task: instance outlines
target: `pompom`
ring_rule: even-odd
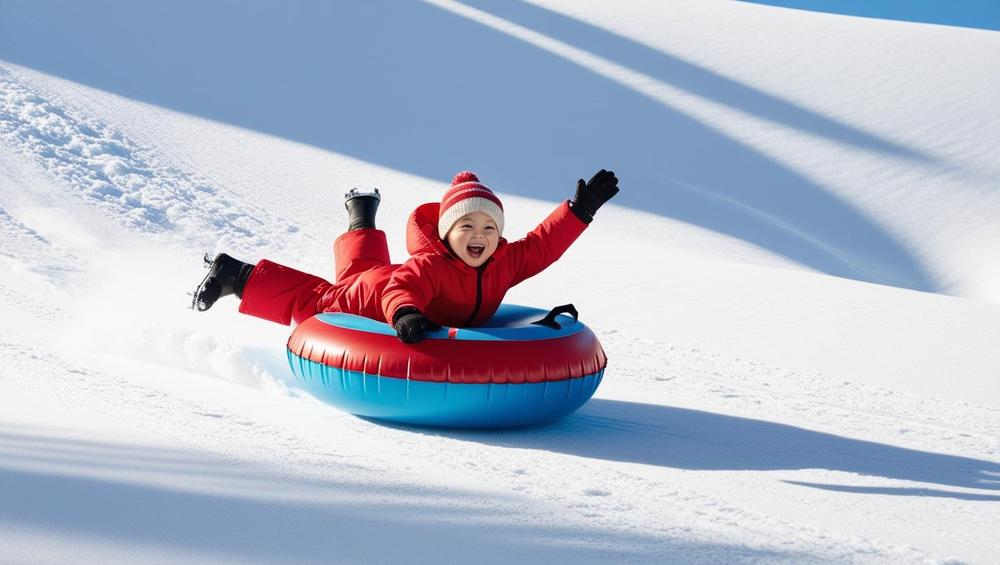
[[[463,171],[455,175],[451,183],[451,187],[462,183],[469,182],[480,182],[476,174],[470,171]]]

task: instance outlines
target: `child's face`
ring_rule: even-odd
[[[482,212],[473,212],[462,217],[453,224],[446,237],[449,246],[466,264],[472,267],[477,267],[485,263],[495,251],[498,245],[500,237],[496,224],[488,215]]]

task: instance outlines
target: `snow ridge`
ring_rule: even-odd
[[[61,179],[86,201],[132,230],[149,235],[169,234],[182,242],[212,248],[235,244],[245,247],[260,247],[273,244],[281,245],[288,234],[298,233],[299,229],[293,222],[271,218],[264,212],[246,205],[208,179],[164,161],[153,149],[145,147],[115,128],[46,97],[16,77],[9,69],[0,66],[0,139],[18,153],[29,155],[54,177]],[[216,234],[222,241],[212,241],[204,234]],[[287,226],[279,230],[273,226]]]

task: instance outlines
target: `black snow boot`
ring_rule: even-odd
[[[358,229],[375,228],[375,217],[381,198],[380,193],[376,187],[372,193],[361,192],[356,188],[352,188],[349,192],[345,193],[345,206],[348,212],[349,220],[348,231]]]
[[[204,259],[208,273],[193,293],[192,308],[198,311],[205,311],[212,307],[219,298],[233,294],[241,298],[244,287],[255,266],[235,259],[224,253],[220,253],[213,259],[209,259],[209,254],[205,255]]]

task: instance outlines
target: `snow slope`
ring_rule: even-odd
[[[563,2],[274,3],[139,3],[0,3],[0,548],[0,561],[485,562],[995,562],[1000,555],[994,527],[1000,514],[1000,222],[1000,104],[1000,36],[996,31],[833,13],[741,2]],[[379,215],[396,259],[404,258],[403,219],[416,204],[437,199],[453,172],[471,167],[504,198],[508,236],[523,234],[597,167],[615,168],[624,189],[557,266],[511,291],[509,301],[541,305],[574,302],[601,339],[611,363],[598,395],[575,415],[539,428],[488,433],[402,428],[361,420],[315,401],[294,387],[283,360],[287,328],[236,315],[233,300],[201,315],[185,309],[203,251],[226,250],[247,261],[267,257],[319,274],[331,272],[330,241],[345,227],[339,195],[350,186],[379,186],[385,196]]]

